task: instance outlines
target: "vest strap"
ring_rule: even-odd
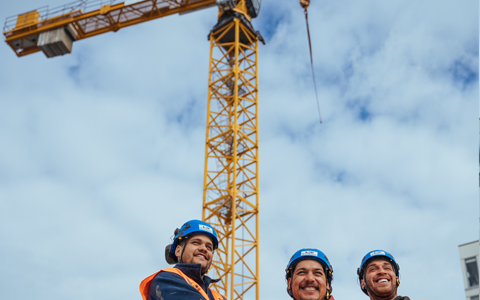
[[[143,280],[140,285],[139,289],[142,296],[143,300],[148,300],[148,296],[151,283],[156,275],[161,272],[169,272],[174,273],[182,277],[185,281],[196,289],[197,289],[200,294],[206,299],[204,300],[210,300],[207,294],[196,282],[192,280],[177,268],[167,268],[159,271],[151,275]],[[214,289],[210,289],[211,292],[215,300],[228,300],[222,296]]]

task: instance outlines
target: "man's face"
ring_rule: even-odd
[[[175,250],[175,254],[179,260],[182,253],[183,246],[185,249],[181,258],[183,263],[194,263],[201,264],[202,270],[202,275],[206,273],[210,267],[212,263],[213,255],[213,245],[212,241],[208,236],[201,234],[197,234],[187,239],[186,243],[183,245],[178,245]]]
[[[329,289],[329,285],[327,279],[327,275],[322,265],[318,261],[312,260],[301,260],[296,266],[291,276],[288,280],[288,286],[291,288],[294,298],[298,300],[318,300],[323,299],[326,295],[327,289]]]
[[[381,259],[369,262],[365,270],[365,274],[364,276],[365,280],[361,279],[361,284],[362,288],[367,288],[368,295],[372,298],[392,296],[396,296],[397,287],[396,282],[397,278],[395,272],[391,263]]]

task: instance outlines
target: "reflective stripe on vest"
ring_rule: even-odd
[[[149,290],[152,282],[154,278],[158,273],[163,272],[169,272],[174,273],[180,276],[189,284],[199,291],[206,300],[210,300],[207,294],[196,282],[191,279],[178,269],[174,268],[167,268],[161,270],[158,272],[153,274],[146,278],[141,282],[139,287],[143,300],[148,300]],[[216,290],[210,289],[211,292],[215,300],[226,300],[226,297],[221,296]]]

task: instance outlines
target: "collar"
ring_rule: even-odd
[[[196,282],[200,285],[206,287],[204,288],[208,288],[211,283],[215,283],[221,280],[219,279],[213,279],[206,275],[201,276],[201,264],[192,264],[182,263],[178,263],[174,266],[181,271],[187,276]]]

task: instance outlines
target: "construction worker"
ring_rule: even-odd
[[[286,271],[287,291],[290,296],[295,300],[315,300],[334,299],[331,295],[332,291],[333,269],[328,259],[323,252],[316,249],[301,249],[292,256],[285,270]]]
[[[175,264],[175,268],[169,268],[163,269],[143,280],[140,285],[140,292],[144,300],[226,300],[228,299],[214,290],[209,288],[209,284],[219,282],[205,275],[211,266],[215,249],[218,247],[218,240],[217,235],[213,227],[207,223],[197,220],[192,220],[187,222],[180,228],[175,230],[173,243],[165,248],[165,258],[169,264]]]
[[[393,256],[386,251],[382,250],[374,250],[365,255],[362,260],[360,266],[357,270],[358,279],[362,290],[371,300],[410,300],[410,297],[397,296],[397,289],[400,284],[399,277],[399,270],[400,268]]]

